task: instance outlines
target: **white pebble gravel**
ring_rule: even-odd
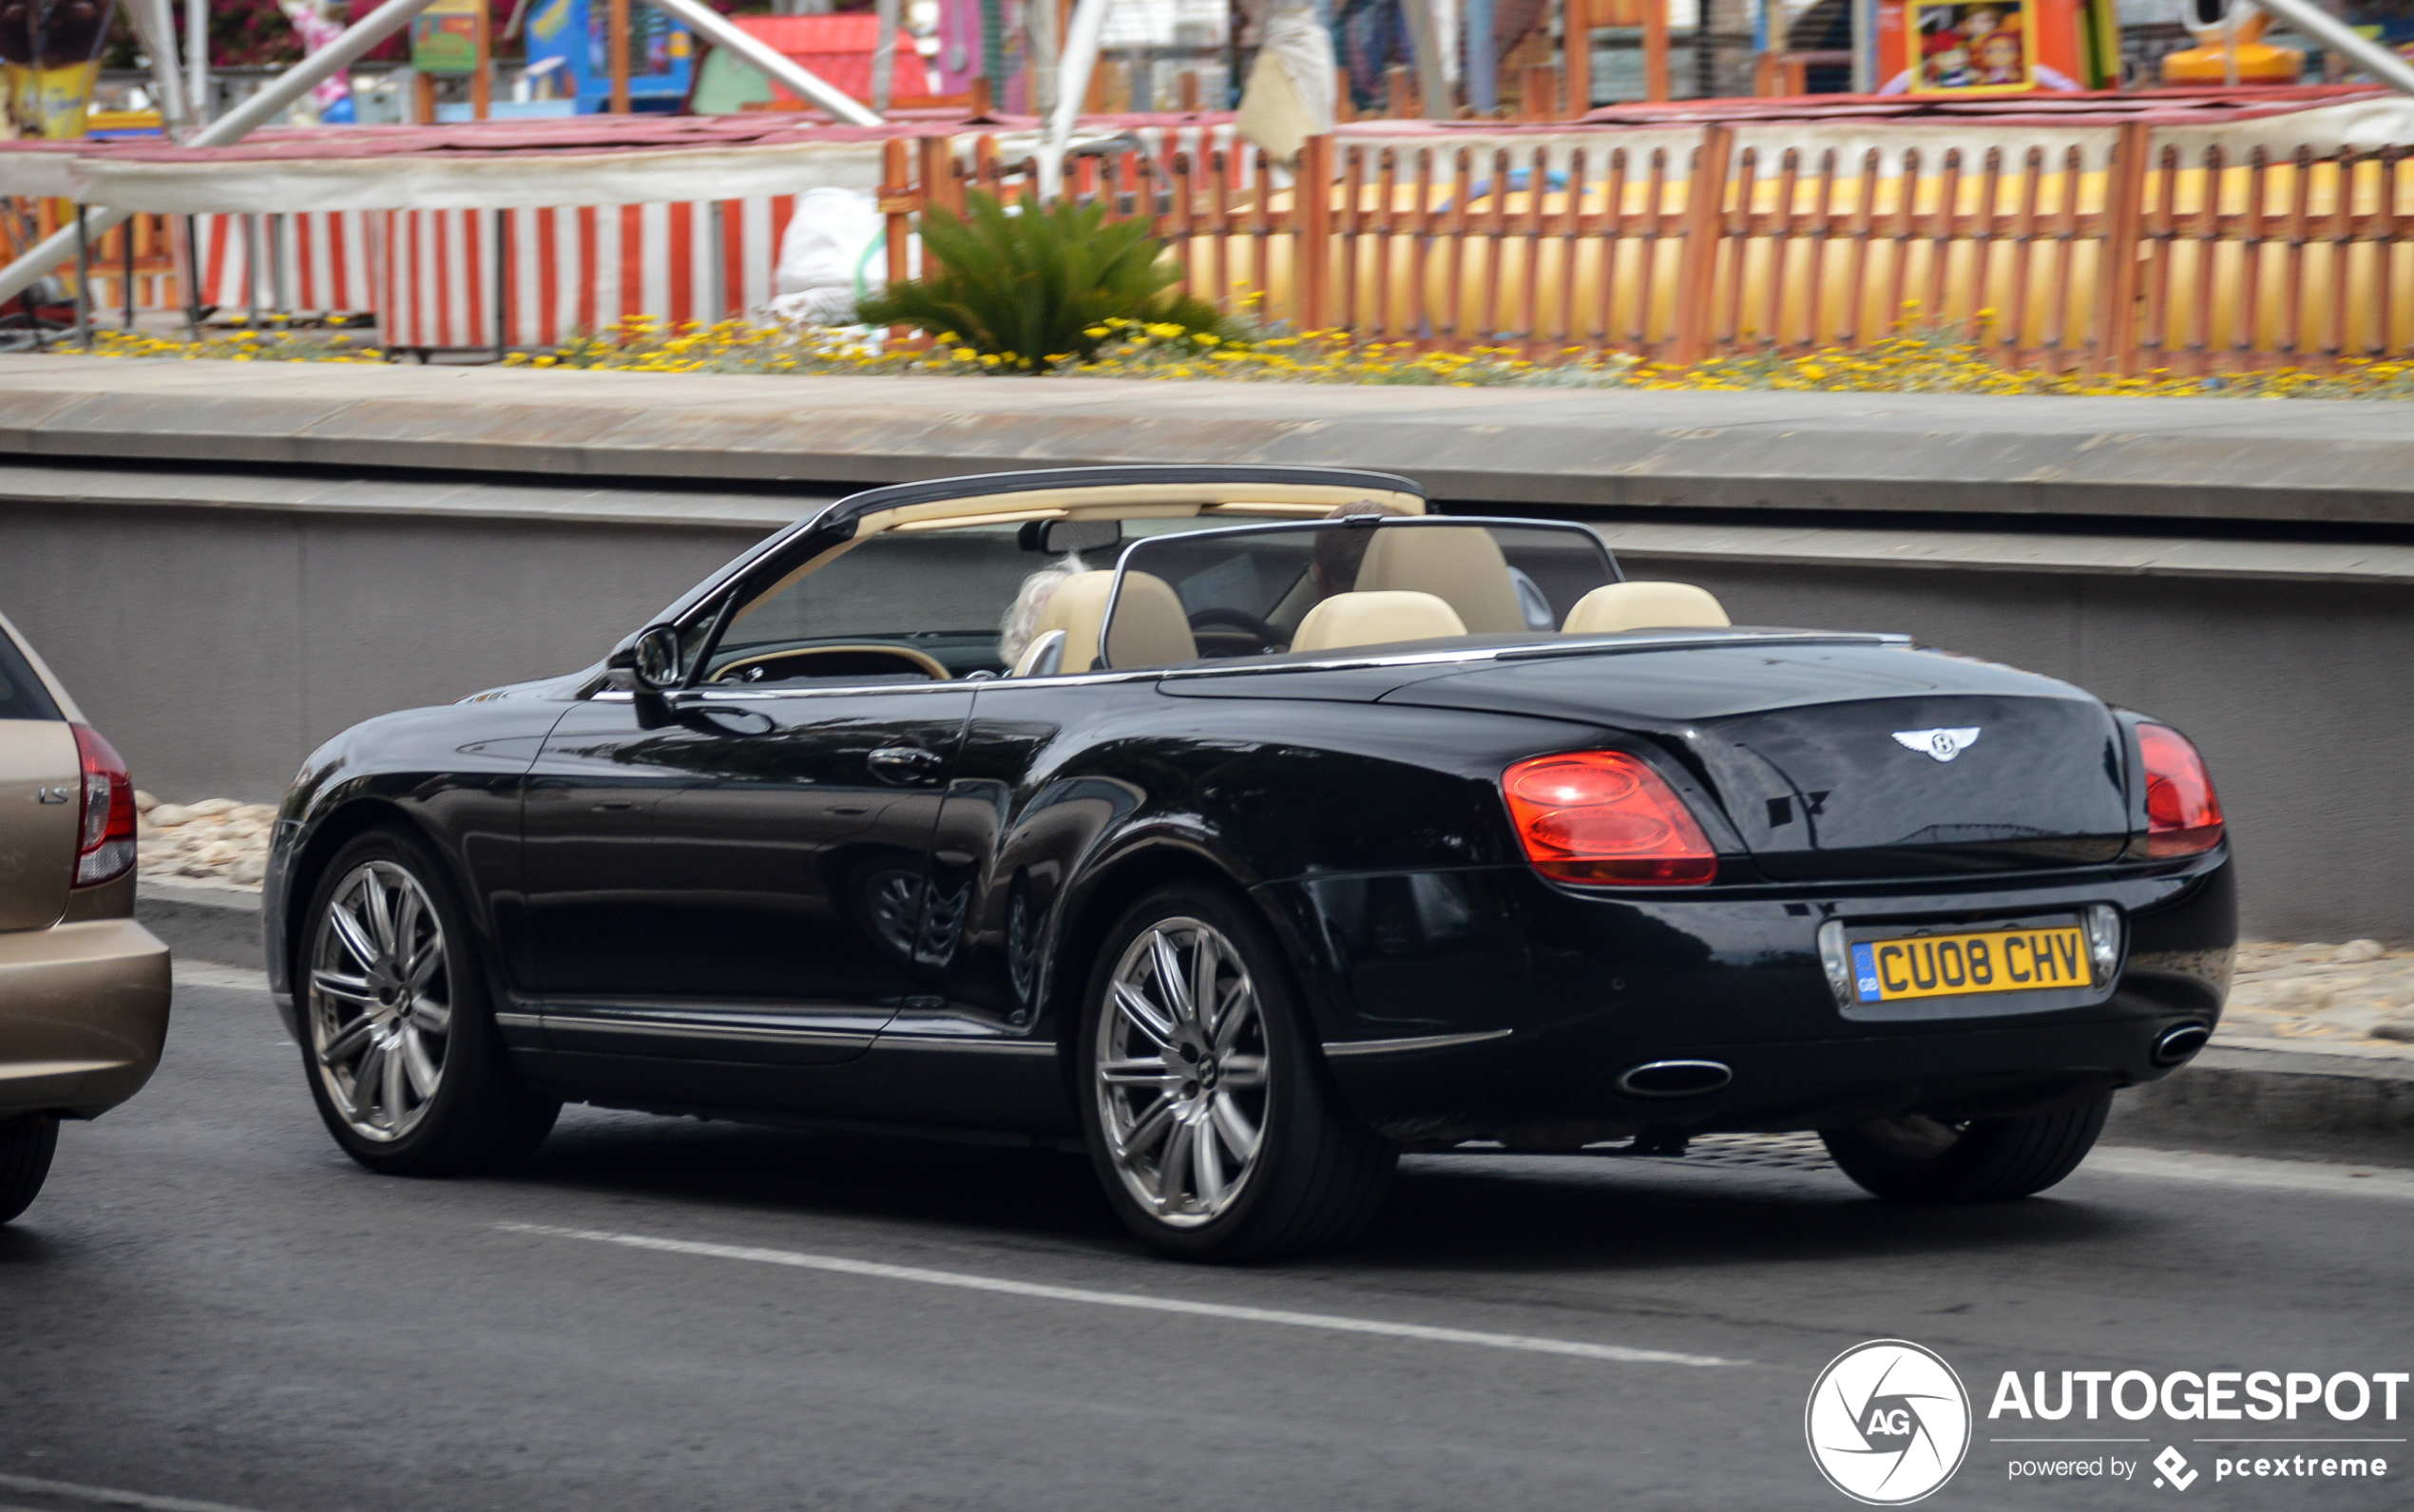
[[[137,867],[141,876],[156,878],[197,878],[257,888],[264,877],[275,807],[217,798],[183,804],[161,803],[150,794],[138,791]]]

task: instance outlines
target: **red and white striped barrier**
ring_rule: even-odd
[[[228,310],[257,309],[291,313],[369,312],[375,309],[380,254],[374,240],[374,213],[354,211],[284,215],[205,215],[193,218],[200,269],[200,303]]]
[[[708,323],[759,308],[771,299],[779,240],[794,212],[795,197],[784,195],[725,201],[534,209],[392,211],[379,217],[388,256],[377,302],[385,345],[402,349],[492,346],[501,332],[511,346],[553,346],[580,333],[601,332],[632,316]],[[496,278],[498,261],[509,276]]]

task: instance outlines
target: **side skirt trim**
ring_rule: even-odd
[[[1344,1058],[1423,1051],[1487,1042],[1508,1037],[1514,1030],[1503,1029],[1444,1035],[1345,1042],[1327,1042],[1322,1047],[1328,1058]]]

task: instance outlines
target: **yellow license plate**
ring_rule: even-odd
[[[1856,943],[1850,947],[1859,1002],[1872,1003],[1933,997],[2092,986],[2091,962],[2081,929],[2076,927],[2051,927],[1944,935],[1926,935]]]

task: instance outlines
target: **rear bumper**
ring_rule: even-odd
[[[2226,852],[2184,863],[2036,878],[1706,890],[1685,896],[1592,893],[1548,884],[1522,867],[1293,882],[1259,889],[1259,896],[1293,940],[1334,1078],[1361,1117],[1394,1139],[1446,1140],[1522,1134],[1544,1142],[1614,1138],[1647,1126],[1697,1132],[1814,1129],[1918,1111],[1975,1117],[2042,1109],[2169,1075],[2153,1058],[2155,1042],[2181,1024],[2216,1024],[2226,997],[2235,933],[2233,890]],[[1845,1017],[1822,970],[1815,937],[1824,919],[1944,924],[2074,909],[2110,902],[2123,917],[2124,953],[2112,988],[2077,1006],[1960,999],[1964,1016],[1878,1022]],[[1679,1096],[1641,1097],[1619,1085],[1625,1072],[1659,1061],[1711,1061],[1732,1073],[1723,1085]]]
[[[131,1098],[151,1078],[163,1048],[172,993],[169,948],[131,919],[100,919],[0,934],[0,1119],[39,1111],[89,1119]]]

